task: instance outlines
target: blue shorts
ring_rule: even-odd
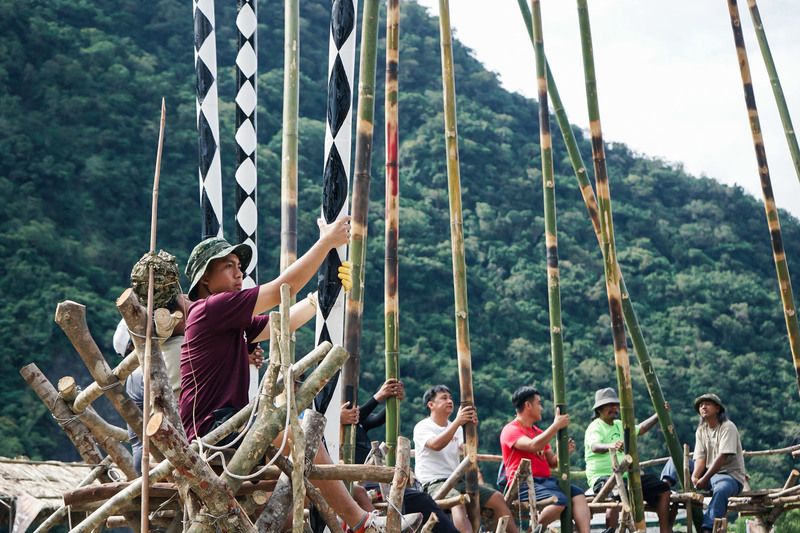
[[[552,477],[541,478],[537,476],[534,480],[534,486],[536,493],[536,500],[539,501],[547,498],[554,495],[558,500],[553,504],[566,507],[568,503],[566,496],[559,487],[556,479]],[[521,501],[528,501],[529,498],[528,493],[527,483],[523,483],[520,488],[519,497]],[[584,491],[579,487],[575,485],[571,485],[571,498],[584,494]]]

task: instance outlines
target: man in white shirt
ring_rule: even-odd
[[[455,410],[450,390],[445,385],[435,385],[427,390],[423,396],[423,400],[431,415],[419,422],[414,428],[415,466],[416,477],[423,485],[423,490],[431,495],[435,494],[444,482],[459,465],[459,452],[464,443],[462,426],[468,422],[479,423],[474,406],[461,406],[454,420],[450,422],[449,417]],[[495,518],[512,515],[500,493],[486,486],[480,485],[479,490],[481,509],[485,507],[492,510]],[[451,509],[454,525],[462,533],[474,533],[464,505],[460,505]],[[466,493],[466,485],[463,479],[445,496],[450,497]],[[507,527],[508,533],[518,533],[514,520],[509,520]]]

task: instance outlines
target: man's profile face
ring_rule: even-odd
[[[536,393],[533,397],[526,401],[526,405],[530,410],[532,417],[534,423],[542,420],[543,408],[540,395]]]
[[[448,416],[454,411],[454,406],[451,394],[448,392],[440,392],[442,391],[436,393],[433,399],[428,402],[428,406],[432,414],[435,413],[444,413]]]
[[[242,273],[240,260],[236,254],[232,253],[224,257],[213,260],[208,266],[201,282],[210,295],[223,292],[240,291],[242,288],[243,273]]]

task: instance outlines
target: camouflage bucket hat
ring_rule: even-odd
[[[131,272],[131,287],[142,305],[146,305],[147,299],[149,272],[149,267],[152,263],[154,275],[154,288],[153,296],[154,310],[163,307],[180,295],[179,277],[180,273],[175,257],[164,250],[160,250],[158,254],[146,253],[134,266]]]
[[[695,411],[699,413],[699,404],[703,401],[711,401],[717,404],[720,408],[720,413],[725,412],[725,408],[719,397],[715,394],[711,393],[707,393],[702,395],[695,399],[693,404]]]
[[[252,251],[248,244],[231,245],[224,239],[220,237],[213,237],[205,240],[198,244],[192,251],[188,261],[185,272],[191,283],[188,295],[191,301],[197,300],[197,293],[198,285],[206,270],[211,261],[224,257],[232,253],[236,254],[240,261],[242,271],[246,270],[252,258]]]

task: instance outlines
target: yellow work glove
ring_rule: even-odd
[[[343,261],[341,265],[338,269],[338,277],[346,293],[348,291],[352,288],[352,263],[348,261]]]

